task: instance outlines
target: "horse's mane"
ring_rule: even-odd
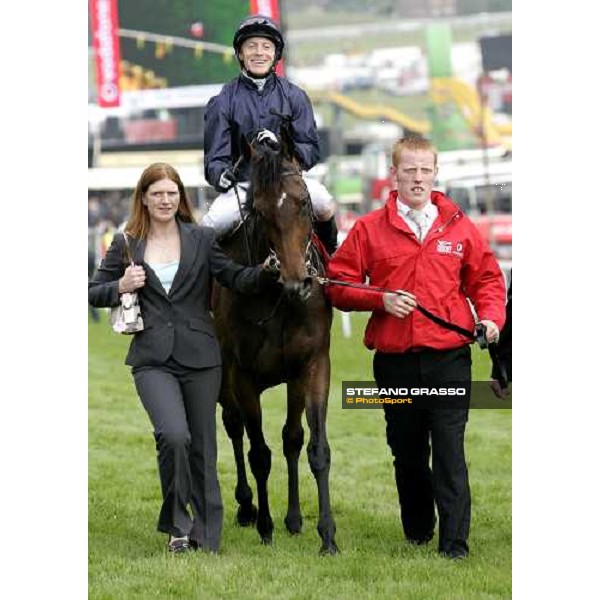
[[[284,169],[284,161],[298,167],[294,152],[294,146],[291,122],[287,117],[283,118],[279,134],[279,147],[275,148],[268,143],[253,145],[254,153],[250,152],[251,158],[251,183],[247,203],[247,207],[252,213],[254,208],[254,190],[261,190],[261,194],[277,199],[281,193],[281,175]]]
[[[251,177],[251,184],[248,196],[247,207],[252,213],[254,209],[254,198],[256,190],[261,190],[261,196],[274,197],[279,197],[282,185],[281,178],[283,160],[282,153],[265,145],[258,148],[256,155],[252,158]]]

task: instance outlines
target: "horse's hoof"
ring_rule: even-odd
[[[303,521],[301,516],[297,517],[288,517],[286,516],[284,520],[285,525],[289,533],[293,535],[301,534]]]
[[[244,508],[240,506],[238,509],[236,519],[239,526],[244,527],[253,526],[256,524],[258,512],[256,506],[252,505],[248,508]]]
[[[270,546],[273,545],[273,540],[272,535],[267,536],[261,537],[261,544],[266,546]]]
[[[323,543],[319,552],[320,556],[335,555],[341,552],[340,551],[335,543],[336,542],[330,542],[332,543],[328,544]]]
[[[265,517],[257,519],[257,531],[260,537],[263,544],[270,545],[272,542],[274,527],[273,521],[270,517],[264,518]]]

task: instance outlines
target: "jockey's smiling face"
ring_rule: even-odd
[[[274,43],[270,39],[261,37],[251,37],[244,41],[240,49],[239,57],[242,62],[247,73],[255,77],[260,78],[265,77],[270,71],[274,61],[276,48]]]

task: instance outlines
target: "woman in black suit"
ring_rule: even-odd
[[[245,293],[254,293],[278,276],[270,270],[261,268],[245,268],[228,259],[214,240],[214,229],[196,226],[182,181],[174,168],[166,163],[155,163],[145,169],[134,192],[130,216],[125,230],[135,266],[127,265],[123,235],[116,235],[89,287],[89,302],[96,307],[118,306],[120,294],[137,290],[145,328],[134,335],[126,360],[131,367],[137,391],[154,427],[163,500],[157,528],[169,535],[168,547],[171,552],[182,552],[196,547],[217,553],[221,538],[223,511],[217,474],[216,405],[221,383],[221,354],[209,309],[210,277],[214,276],[221,284]],[[193,518],[188,513],[188,503],[191,507]]]

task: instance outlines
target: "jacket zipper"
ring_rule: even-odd
[[[461,211],[458,211],[452,215],[451,218],[437,228],[433,233],[436,234],[440,234],[455,221],[459,219],[461,215]]]

